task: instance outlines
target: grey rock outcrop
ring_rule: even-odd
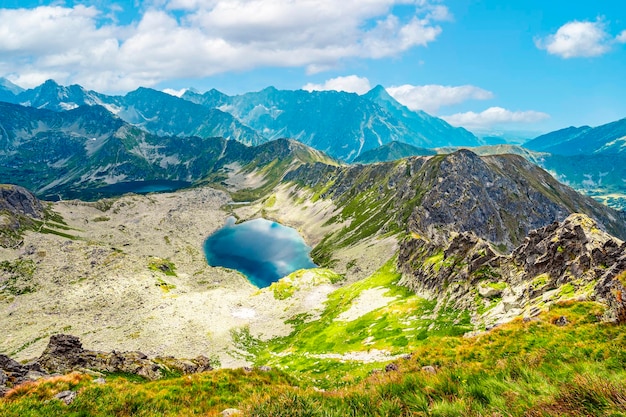
[[[208,358],[202,356],[189,360],[170,357],[162,357],[151,359],[141,352],[98,352],[84,349],[78,337],[70,335],[59,334],[52,336],[45,350],[37,360],[27,365],[23,365],[7,356],[0,355],[0,396],[4,395],[8,389],[30,381],[56,374],[66,374],[74,371],[85,372],[127,373],[138,375],[150,380],[155,380],[164,377],[167,372],[189,374],[209,371],[213,369],[211,362]]]
[[[44,206],[34,195],[24,188],[19,186],[8,184],[0,184],[0,246],[7,247],[17,247],[21,246],[21,234],[24,229],[33,227],[35,220],[40,220],[44,218],[45,214]]]
[[[44,374],[36,363],[33,363],[24,365],[16,361],[5,355],[0,355],[0,397],[4,396],[12,387],[41,378]]]
[[[78,394],[74,391],[68,390],[67,391],[63,391],[55,395],[54,399],[55,398],[61,401],[67,405],[71,404],[76,398]]]
[[[44,214],[44,207],[40,201],[30,192],[24,188],[16,185],[4,184],[0,184],[0,212],[5,211],[17,215],[21,215],[39,219],[43,218]]]
[[[561,223],[556,222],[530,232],[521,244],[509,255],[497,254],[488,243],[471,233],[455,234],[441,250],[441,236],[437,242],[420,236],[414,236],[401,243],[398,264],[403,274],[400,284],[439,300],[445,299],[454,300],[455,308],[474,310],[473,322],[477,324],[481,322],[489,326],[507,321],[525,312],[530,316],[536,315],[538,307],[562,299],[577,298],[593,299],[609,306],[605,319],[614,322],[626,322],[626,244],[618,240],[600,229],[596,222],[583,214],[572,214]]]
[[[140,352],[100,352],[83,349],[82,344],[78,337],[60,334],[52,336],[48,345],[38,361],[42,368],[49,372],[64,373],[86,369],[102,372],[119,372],[135,374],[153,380],[163,377],[166,371],[179,372],[183,374],[188,374],[208,371],[213,369],[210,360],[203,356],[189,360],[178,359],[171,357],[158,357],[154,359],[150,359],[144,354]]]

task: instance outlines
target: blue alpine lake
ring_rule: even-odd
[[[102,198],[116,197],[129,193],[144,194],[158,192],[171,192],[191,186],[191,182],[170,180],[148,180],[144,181],[139,181],[121,182],[100,187],[86,189],[68,190],[63,192],[63,199],[78,199],[86,201],[95,201]],[[58,201],[62,196],[53,192],[47,194],[43,194],[38,197],[51,201]]]
[[[245,275],[251,283],[260,288],[266,287],[283,277],[299,269],[316,267],[309,255],[311,250],[296,230],[265,219],[257,219],[235,224],[235,219],[231,217],[227,221],[226,225],[207,238],[204,245],[204,249],[207,261],[211,266],[219,266],[237,270]]]

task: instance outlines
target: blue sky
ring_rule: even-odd
[[[149,0],[106,1],[102,0],[0,0],[0,75],[27,89],[51,78],[64,85],[75,83],[106,93],[124,93],[143,85],[173,92],[189,87],[202,91],[215,88],[229,94],[257,91],[270,85],[283,89],[335,89],[362,93],[379,83],[409,108],[423,110],[475,131],[521,131],[544,132],[572,125],[598,125],[626,117],[626,8],[617,0],[576,1],[546,0]]]

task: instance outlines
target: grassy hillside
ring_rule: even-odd
[[[567,416],[626,416],[626,335],[622,327],[597,322],[603,307],[591,302],[570,302],[553,306],[550,310],[530,321],[517,320],[476,337],[436,336],[404,358],[398,360],[384,370],[378,370],[360,378],[358,367],[333,381],[342,388],[321,390],[304,373],[298,380],[281,371],[221,370],[203,374],[150,382],[117,375],[108,376],[105,384],[95,383],[92,376],[75,374],[20,387],[0,401],[0,415],[8,417],[17,416],[188,416],[192,415],[215,416],[225,409],[235,407],[252,416]],[[68,406],[51,397],[68,388],[79,392],[76,400]]]

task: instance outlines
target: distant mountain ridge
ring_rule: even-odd
[[[412,156],[425,156],[438,154],[435,150],[422,148],[396,141],[394,141],[377,148],[364,152],[352,162],[366,164],[370,163],[385,162],[392,161]]]
[[[156,135],[169,136],[223,137],[227,139],[234,139],[246,144],[252,145],[264,142],[263,138],[255,131],[243,125],[229,114],[215,109],[208,109],[162,92],[145,88],[140,88],[123,96],[110,96],[85,89],[79,85],[61,86],[51,79],[39,86],[19,93],[4,101],[25,106],[56,111],[72,110],[81,106],[102,106],[125,121]]]
[[[477,146],[483,142],[465,129],[452,127],[446,122],[421,111],[413,112],[388,95],[383,87],[377,86],[365,95],[333,91],[278,90],[272,86],[260,91],[231,97],[214,89],[202,94],[189,89],[181,98],[151,89],[142,87],[123,96],[110,96],[85,89],[79,85],[61,86],[51,79],[39,86],[25,91],[0,87],[0,101],[56,111],[70,110],[83,105],[101,105],[127,122],[156,135],[215,137],[220,136],[253,146],[279,138],[292,138],[339,159],[351,161],[364,152],[394,141],[399,141],[421,147],[452,146]]]
[[[258,92],[229,96],[213,89],[204,94],[188,91],[181,97],[193,102],[228,112],[269,139],[281,137],[290,137],[342,160],[352,161],[364,152],[397,140],[420,148],[453,145],[476,146],[483,143],[466,129],[453,127],[441,119],[431,116],[424,112],[413,112],[388,95],[382,86],[377,86],[365,95],[333,91],[278,90],[272,86]]]
[[[292,163],[322,161],[331,164],[338,163],[320,152],[293,141],[283,139],[262,144],[256,147],[249,147],[237,141],[219,137],[177,136],[160,136],[149,133],[125,122],[101,106],[83,106],[67,111],[58,112],[0,102],[0,182],[13,183],[27,187],[40,196],[48,198],[59,196],[66,198],[77,198],[83,190],[95,195],[99,188],[112,184],[135,181],[159,180],[195,182],[215,173],[224,166],[233,163],[251,172],[266,166],[276,159],[282,161],[281,169],[287,169]],[[280,170],[273,174],[280,176]]]
[[[20,94],[24,90],[20,87],[14,84],[8,80],[4,78],[0,78],[0,101],[13,102],[16,95]]]
[[[579,155],[602,154],[613,154],[626,153],[626,118],[592,128],[588,126],[576,127],[570,127],[545,134],[525,143],[523,146],[529,149],[539,151],[560,155]]]

